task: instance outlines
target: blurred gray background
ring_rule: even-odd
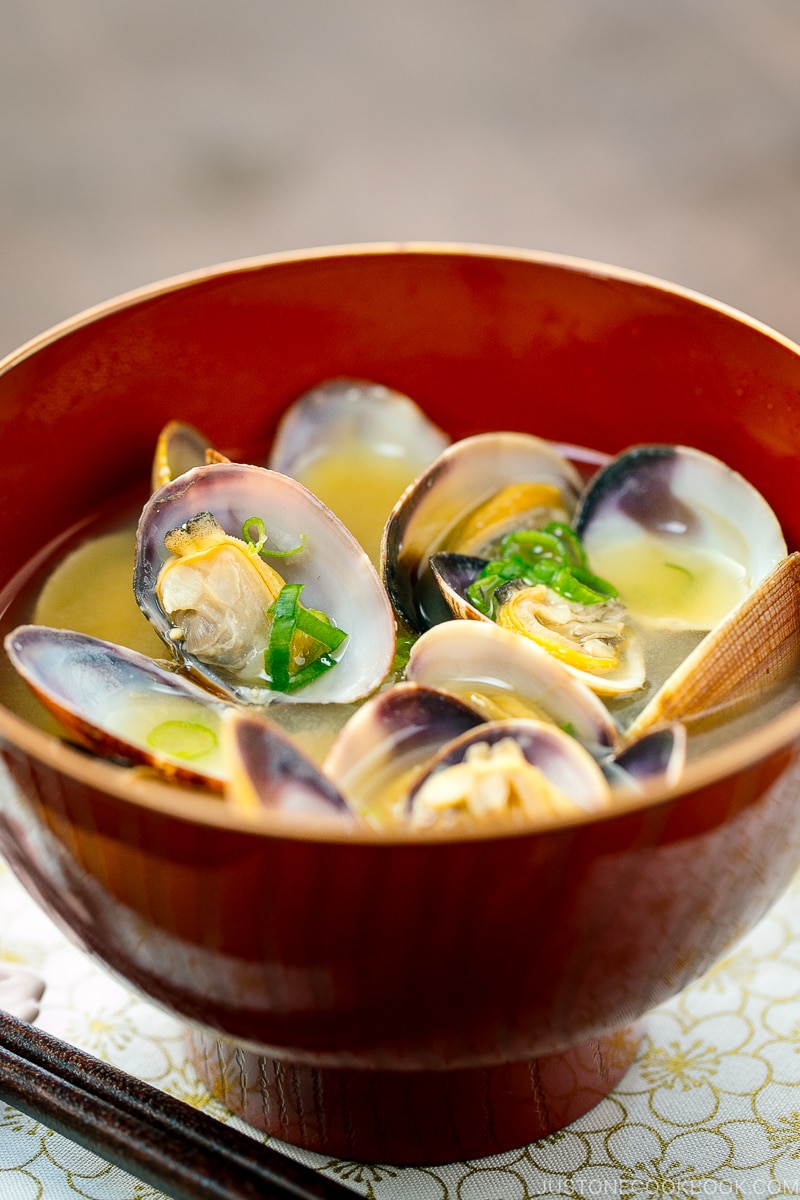
[[[640,269],[709,293],[800,339],[800,0],[300,0],[0,0],[0,98],[0,354],[95,302],[173,274],[261,253],[342,242],[404,239],[484,242],[558,251]]]

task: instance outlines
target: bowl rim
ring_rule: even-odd
[[[376,830],[345,825],[337,819],[305,818],[263,810],[253,813],[235,808],[221,799],[164,782],[144,769],[122,767],[90,757],[53,734],[41,730],[0,702],[0,747],[12,753],[16,748],[45,767],[128,805],[194,825],[268,838],[390,846],[436,845],[533,837],[607,823],[637,812],[670,805],[684,795],[718,783],[723,777],[745,770],[782,751],[800,751],[800,704],[798,700],[761,727],[742,735],[736,742],[708,752],[689,766],[677,787],[653,786],[639,795],[622,797],[609,811],[576,815],[553,824],[545,820],[510,829],[443,831]],[[441,241],[382,241],[313,247],[246,257],[163,278],[91,306],[43,331],[0,359],[1,375],[44,347],[93,322],[151,299],[217,278],[287,264],[339,258],[407,256],[494,258],[560,267],[585,275],[629,283],[687,300],[747,326],[800,357],[800,345],[767,324],[722,301],[642,271],[572,255],[491,244]]]

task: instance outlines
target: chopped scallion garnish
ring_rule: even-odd
[[[272,619],[269,642],[265,651],[265,668],[271,689],[287,693],[293,692],[313,681],[335,665],[337,661],[330,653],[338,648],[348,636],[346,632],[333,625],[326,614],[303,608],[299,601],[303,584],[284,584],[268,612]],[[298,632],[310,642],[310,661],[305,661],[295,669],[295,649],[293,642]]]
[[[217,737],[214,731],[207,726],[197,722],[182,720],[166,720],[154,727],[147,736],[146,741],[151,748],[174,757],[189,760],[200,758],[214,750],[217,745]]]
[[[586,552],[578,536],[571,527],[562,522],[552,521],[542,530],[520,530],[506,535],[500,545],[500,557],[486,563],[481,573],[466,590],[467,599],[481,612],[494,619],[497,607],[496,592],[506,582],[516,579],[531,587],[542,583],[569,601],[589,605],[601,603],[616,598],[618,594],[613,585],[597,576],[588,569]]]
[[[306,547],[306,535],[301,533],[299,546],[285,550],[265,549],[266,542],[268,537],[264,520],[259,517],[251,517],[246,520],[242,527],[242,537],[251,553],[274,558],[282,558],[291,557],[299,553]],[[252,532],[254,528],[256,533],[254,538]]]

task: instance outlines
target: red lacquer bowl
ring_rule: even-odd
[[[603,819],[514,836],[457,840],[313,836],[266,814],[257,826],[233,816],[216,800],[187,796],[81,753],[1,708],[0,847],[29,890],[76,942],[146,995],[188,1020],[194,1062],[220,1099],[272,1134],[323,1152],[382,1161],[436,1161],[481,1155],[543,1137],[578,1117],[615,1085],[636,1049],[630,1023],[698,976],[761,916],[784,888],[800,857],[800,812],[796,785],[800,708],[796,705],[761,729],[694,765],[679,789]],[[148,477],[156,435],[171,417],[191,421],[220,447],[263,448],[288,402],[323,378],[346,374],[380,381],[408,394],[455,437],[495,428],[518,429],[612,453],[636,442],[682,442],[714,453],[754,482],[776,509],[791,548],[800,545],[800,348],[743,315],[669,284],[606,266],[527,252],[478,247],[393,245],[328,249],[241,262],[155,285],[87,312],[27,345],[0,364],[1,528],[4,621],[46,541]]]

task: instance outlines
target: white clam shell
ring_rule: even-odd
[[[318,385],[295,401],[280,420],[269,461],[269,467],[299,479],[332,508],[359,540],[375,564],[379,563],[381,533],[391,510],[408,485],[451,441],[409,397],[383,385],[359,379],[335,378]]]
[[[613,749],[617,742],[616,725],[602,701],[564,665],[528,639],[501,628],[487,619],[479,621],[457,621],[442,623],[425,632],[412,647],[406,672],[407,678],[419,684],[449,690],[468,702],[471,694],[482,692],[496,697],[500,705],[505,700],[528,708],[531,716],[545,716],[557,726],[568,727],[582,743]]]
[[[307,543],[300,554],[270,560],[287,583],[303,583],[301,601],[306,607],[323,611],[350,636],[338,664],[298,692],[287,695],[262,688],[242,688],[209,665],[186,653],[182,657],[188,669],[205,683],[246,702],[264,704],[277,701],[350,702],[366,696],[378,686],[390,668],[395,646],[395,629],[392,608],[370,559],[338,518],[296,480],[262,467],[224,462],[193,469],[153,494],[142,512],[138,528],[133,587],[140,607],[173,652],[177,650],[169,635],[172,626],[156,599],[156,583],[161,567],[169,556],[164,547],[164,536],[201,512],[211,512],[226,532],[240,538],[243,524],[254,516],[265,520],[269,547],[282,550],[297,546],[304,535]]]
[[[427,565],[431,555],[442,549],[459,549],[449,542],[457,525],[468,515],[508,485],[525,482],[551,483],[561,490],[568,512],[573,508],[583,484],[577,471],[550,443],[529,434],[502,432],[477,435],[455,443],[442,453],[406,491],[393,510],[384,530],[381,551],[381,565],[386,587],[398,614],[409,627],[419,632],[449,615]]]
[[[616,584],[636,620],[658,628],[709,629],[757,585],[788,552],[778,520],[761,494],[742,476],[711,455],[690,447],[657,444],[632,447],[606,465],[592,480],[582,498],[574,521],[593,569]],[[706,569],[714,569],[714,587],[697,588],[690,607],[672,610],[660,599],[670,593],[668,582],[656,574],[660,568],[669,567],[664,573],[678,579],[682,568],[681,555],[690,556],[682,563],[701,579]],[[629,546],[633,571],[643,571],[654,581],[659,578],[658,603],[640,598],[627,572],[615,578],[612,562],[621,570],[616,548]],[[723,591],[719,580],[729,579]]]
[[[318,459],[362,446],[383,460],[405,459],[408,463],[409,481],[446,448],[451,439],[408,397],[384,385],[364,380],[343,377],[325,381],[298,398],[285,413],[278,425],[268,464],[271,469],[295,476]]]
[[[50,711],[84,744],[99,754],[153,767],[165,776],[221,791],[225,772],[218,746],[219,724],[227,705],[190,681],[161,667],[144,655],[82,633],[36,625],[20,626],[6,637],[5,646],[12,664]],[[200,739],[192,755],[171,753],[169,731],[164,724],[176,722],[185,730],[188,722]],[[163,728],[164,738],[152,737]]]
[[[410,682],[397,684],[368,700],[345,724],[323,764],[322,770],[360,810],[369,806],[384,793],[395,788],[398,780],[422,769],[441,747],[466,731],[484,723],[484,718],[454,695]]]

